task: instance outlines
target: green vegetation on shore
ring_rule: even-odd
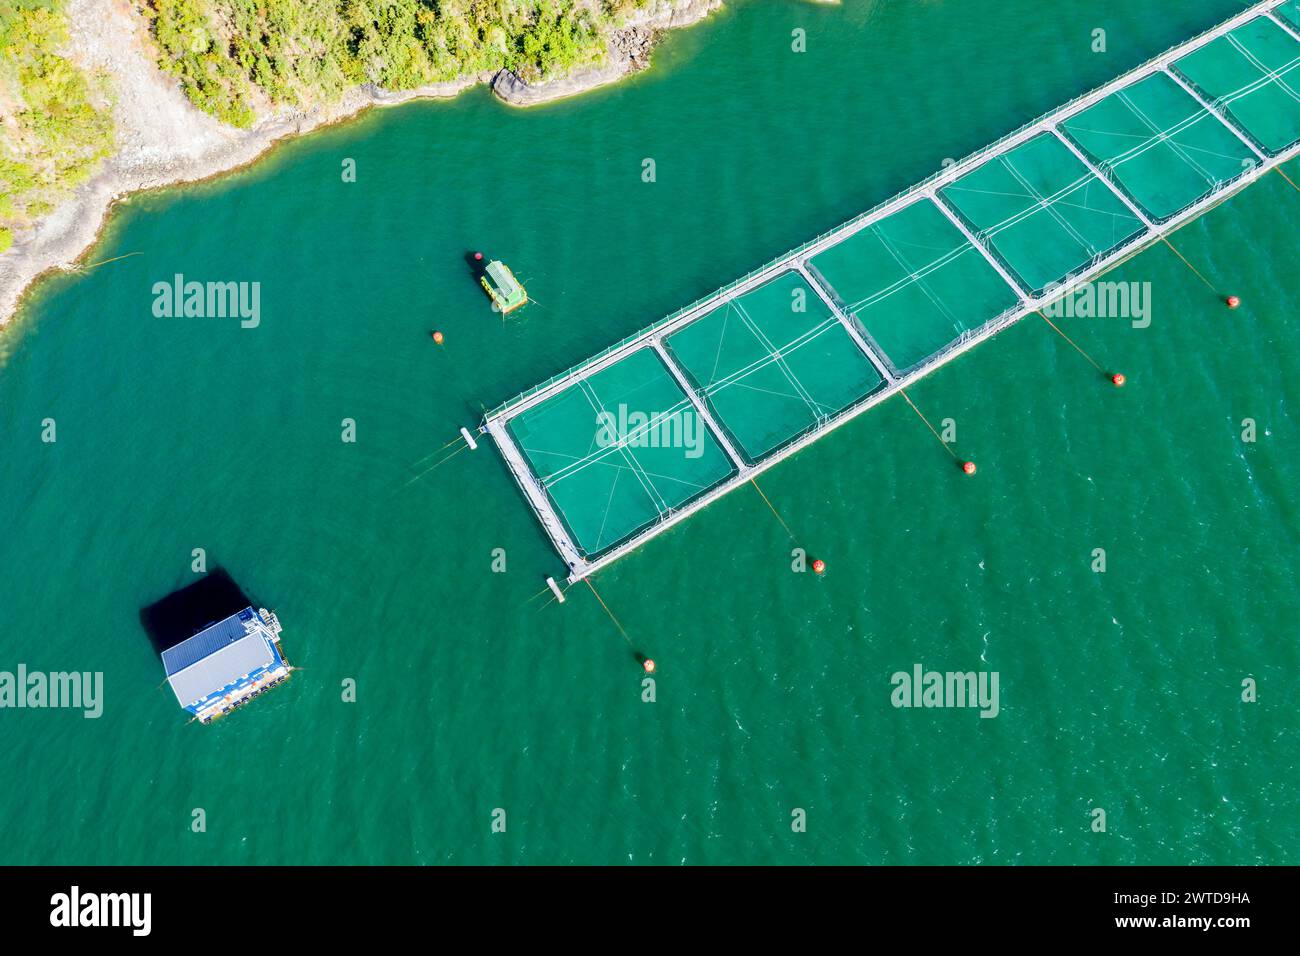
[[[599,62],[604,55],[604,28],[648,0],[139,0],[152,25],[162,68],[178,77],[186,94],[197,106],[229,123],[245,127],[253,123],[259,104],[307,105],[336,100],[348,88],[369,82],[387,90],[402,90],[504,67],[530,81],[557,76],[583,65]]]
[[[232,125],[248,128],[268,107],[335,102],[350,88],[369,83],[394,92],[507,67],[529,82],[560,76],[604,58],[608,29],[650,0],[133,0],[152,31],[160,68],[177,78],[183,91],[196,106]],[[12,245],[15,234],[50,212],[112,152],[114,137],[109,77],[89,74],[61,53],[70,36],[65,0],[0,0],[0,254]]]
[[[49,212],[55,204],[92,173],[99,161],[109,154],[113,143],[113,128],[106,86],[58,53],[69,35],[62,0],[5,0],[0,9],[0,254],[12,244],[14,232]]]

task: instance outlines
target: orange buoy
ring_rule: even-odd
[[[432,338],[435,344],[441,345],[444,341],[444,337],[442,331],[432,331]]]
[[[1111,377],[1111,382],[1117,387],[1122,387],[1126,381],[1126,377],[1121,373],[1114,373]]]
[[[961,465],[963,472],[967,475],[974,475],[977,469],[975,463],[972,461],[966,461]]]
[[[1231,295],[1226,298],[1226,304],[1229,309],[1236,309],[1240,304],[1240,300],[1238,296],[1234,295]]]
[[[483,254],[480,252],[475,252],[474,257],[475,261],[481,261],[483,258]]]
[[[819,575],[824,573],[826,569],[826,563],[821,559],[815,559],[812,564],[812,569],[814,573]]]
[[[646,673],[649,674],[654,672],[656,667],[655,663],[652,659],[646,658],[643,662],[643,668]]]

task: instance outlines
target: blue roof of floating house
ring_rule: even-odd
[[[238,681],[245,676],[272,664],[277,658],[270,633],[254,610],[250,607],[209,626],[185,641],[163,652],[162,657],[169,682],[182,707],[204,699]]]

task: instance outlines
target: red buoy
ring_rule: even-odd
[[[1111,377],[1112,384],[1118,387],[1122,387],[1126,381],[1126,377],[1121,373],[1114,373]]]
[[[962,471],[967,475],[974,475],[977,469],[975,463],[971,461],[967,461],[962,464]]]
[[[815,559],[812,564],[812,568],[815,574],[819,575],[824,573],[826,569],[826,565],[824,561],[820,559]]]
[[[643,668],[646,673],[649,674],[654,672],[656,667],[655,663],[652,659],[646,658],[643,662]]]
[[[474,257],[475,261],[481,261],[483,258],[483,254],[480,252],[475,252]]]
[[[1238,296],[1234,295],[1231,295],[1226,298],[1226,304],[1229,309],[1236,309],[1240,304],[1240,300]]]
[[[444,337],[442,331],[432,331],[432,338],[435,344],[441,345],[444,341]]]

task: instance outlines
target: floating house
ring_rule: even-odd
[[[162,658],[169,683],[181,706],[204,723],[229,712],[287,678],[291,670],[280,649],[281,625],[273,612],[249,606],[207,626],[189,638],[162,651]]]
[[[482,285],[498,309],[504,314],[508,313],[526,304],[528,300],[525,289],[506,265],[497,259],[489,262],[481,279]]]

